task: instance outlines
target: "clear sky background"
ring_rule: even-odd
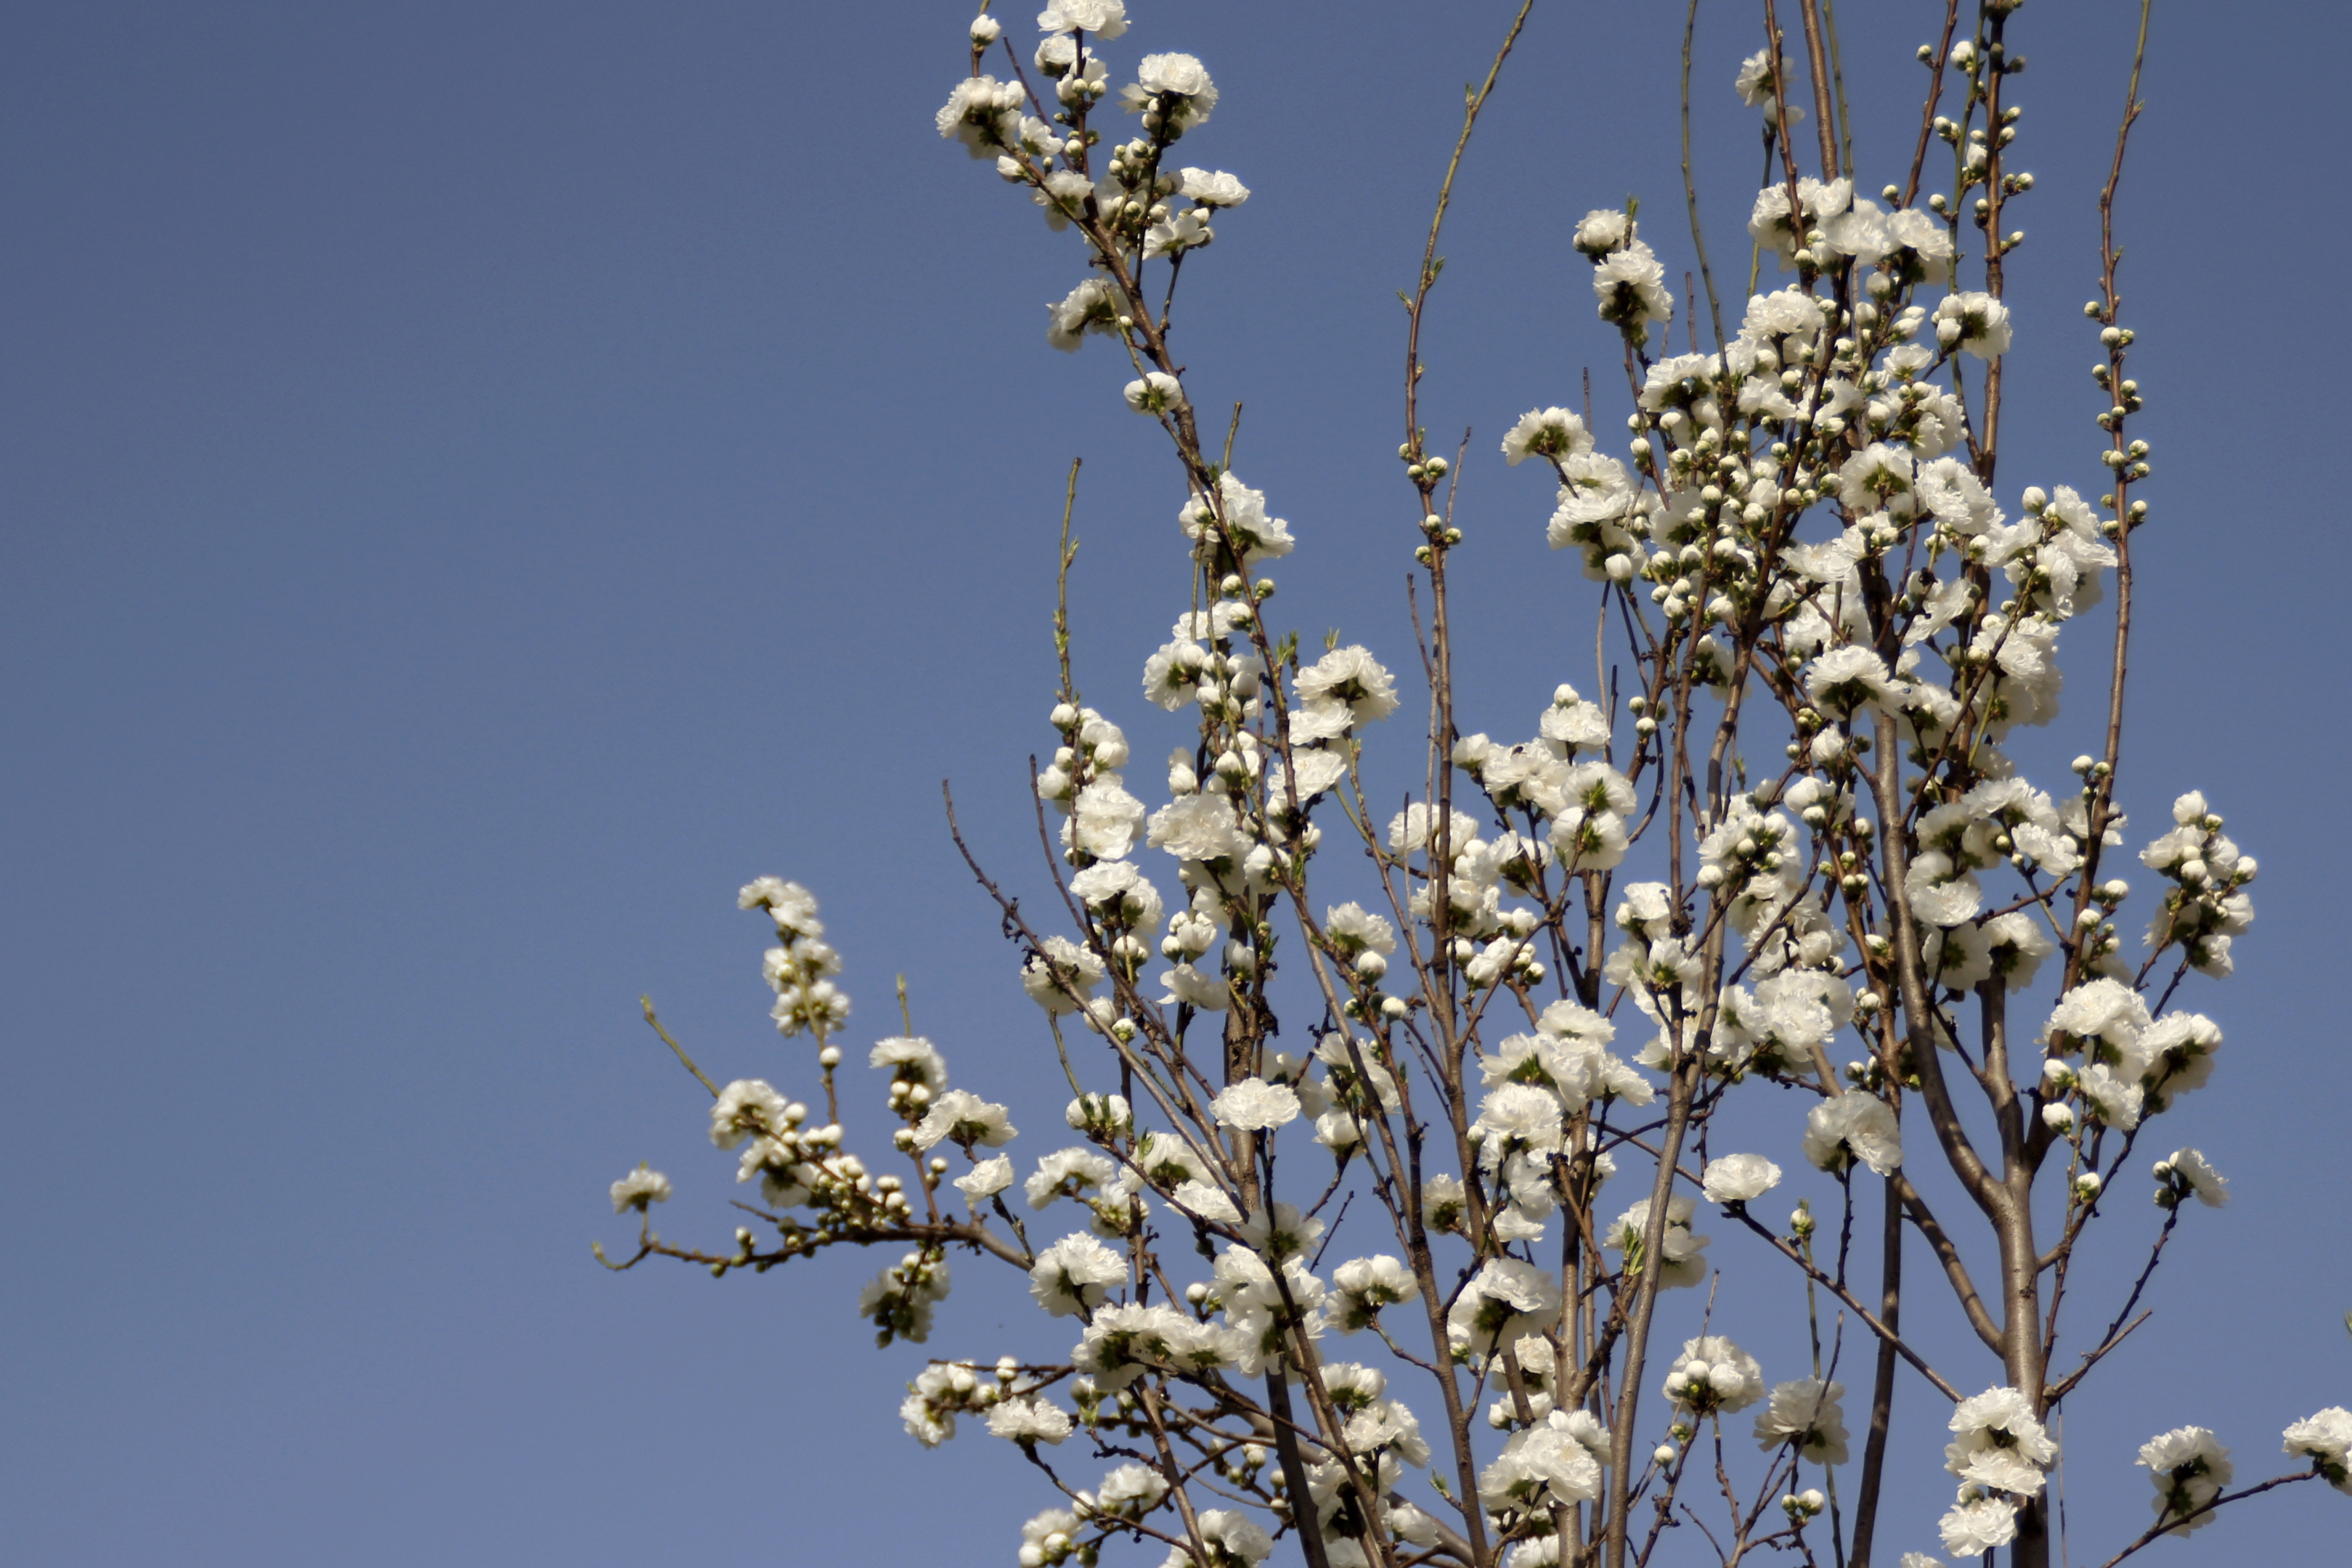
[[[677,1181],[666,1231],[719,1242],[731,1228],[732,1162],[702,1141],[705,1098],[636,1018],[647,989],[712,1072],[809,1084],[804,1041],[780,1042],[765,1021],[761,925],[732,907],[736,886],[761,873],[796,877],[824,897],[858,1008],[851,1043],[896,1031],[890,977],[904,971],[919,1028],[1054,1147],[1053,1073],[988,907],[954,859],[938,805],[951,776],[976,849],[1021,888],[1041,887],[1024,789],[1029,752],[1050,746],[1050,564],[1065,469],[1085,456],[1075,578],[1078,672],[1089,697],[1132,725],[1141,778],[1178,722],[1136,699],[1142,656],[1181,606],[1181,479],[1116,393],[1128,372],[1090,342],[1075,360],[1043,343],[1041,306],[1081,276],[1075,236],[1053,235],[929,117],[962,70],[962,5],[90,5],[15,8],[0,23],[0,1144],[16,1184],[0,1299],[0,1541],[27,1565],[1009,1562],[1019,1521],[1049,1500],[985,1437],[928,1455],[902,1435],[894,1407],[922,1352],[873,1352],[852,1312],[858,1258],[720,1283],[688,1270],[595,1268],[590,1238],[625,1239],[604,1186],[640,1158]],[[2194,1001],[2229,1032],[2211,1089],[2158,1124],[2165,1147],[2200,1144],[2235,1181],[2238,1202],[2190,1216],[2160,1276],[2158,1316],[2071,1416],[2066,1471],[2075,1560],[2099,1561],[2147,1515],[2130,1451],[2189,1420],[2237,1448],[2242,1478],[2283,1469],[2287,1420],[2351,1398],[2338,631],[2347,552],[2330,485],[2331,422],[2302,408],[2346,354],[2337,135],[2346,15],[2336,6],[2160,6],[2121,221],[2157,523],[2138,538],[2143,589],[2126,800],[2135,847],[2179,789],[2200,785],[2265,865],[2238,978]],[[1256,193],[1199,260],[1178,307],[1197,399],[1248,402],[1236,462],[1302,541],[1275,618],[1407,663],[1399,311],[1459,109],[1508,16],[1496,3],[1136,5],[1124,69],[1141,51],[1201,55],[1226,95],[1187,156],[1239,172]],[[1493,444],[1518,411],[1573,400],[1590,365],[1604,431],[1622,416],[1586,268],[1566,237],[1587,208],[1643,198],[1644,227],[1677,276],[1687,264],[1674,120],[1682,7],[1539,5],[1460,185],[1427,348],[1432,437],[1474,426],[1461,517],[1465,727],[1524,734],[1556,681],[1590,670],[1585,585],[1542,547],[1547,490]],[[2095,494],[2094,197],[2122,98],[2135,8],[2114,0],[2023,10],[2018,346],[2000,492],[2068,481]],[[1714,258],[1735,319],[1755,143],[1728,82],[1756,43],[1748,7],[1709,1],[1695,87]],[[1849,5],[1843,48],[1866,189],[1900,177],[1931,33],[1922,4]],[[2352,1504],[2315,1486],[2161,1546],[2148,1561],[2334,1560]],[[932,1348],[988,1355],[1037,1338],[1017,1288],[964,1281]],[[1947,1487],[1914,1383],[1902,1407],[1921,1457],[1906,1474],[1888,1546],[1926,1547]],[[2024,748],[2046,781],[2086,741],[2105,662],[2078,623],[2066,716]],[[2115,1208],[2120,1268],[2156,1217],[2135,1189]]]

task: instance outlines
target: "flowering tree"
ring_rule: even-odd
[[[1176,287],[1249,189],[1179,154],[1220,103],[1200,59],[1146,53],[1111,97],[1123,0],[1053,0],[1027,52],[983,13],[938,124],[1082,248],[1087,276],[1050,309],[1049,341],[1124,356],[1127,402],[1165,437],[1182,477],[1191,594],[1141,676],[1145,703],[1187,718],[1156,810],[1128,788],[1128,731],[1079,695],[1063,615],[1054,758],[1034,780],[1057,916],[1043,922],[975,861],[1070,1085],[1066,1144],[1016,1169],[1013,1111],[952,1079],[943,1052],[911,1031],[871,1043],[891,1153],[845,1130],[840,1074],[850,1008],[811,894],[771,876],[740,892],[779,934],[764,962],[781,1032],[814,1040],[823,1113],[760,1080],[712,1082],[711,1134],[763,1200],[728,1249],[677,1246],[644,1228],[635,1253],[756,1272],[845,1243],[901,1253],[859,1299],[881,1342],[928,1340],[957,1250],[1018,1270],[1070,1347],[1064,1361],[938,1359],[913,1383],[901,1413],[926,1446],[973,1416],[1034,1465],[1046,1495],[1016,1550],[1024,1566],[1095,1562],[1119,1540],[1158,1543],[1171,1568],[1235,1568],[1288,1550],[1316,1568],[1570,1563],[1737,1561],[1766,1548],[1858,1568],[1900,1531],[1880,1517],[1898,1394],[1951,1433],[1945,1553],[2048,1563],[2053,1414],[2129,1335],[2173,1229],[2228,1187],[2194,1147],[2153,1161],[2158,1224],[2137,1279],[2074,1280],[2077,1246],[2160,1144],[2141,1135],[2212,1075],[2222,1030],[2183,1005],[2229,971],[2256,868],[2194,791],[2137,856],[2158,883],[2139,948],[2125,947],[2126,823],[2116,808],[2132,614],[2131,535],[2149,516],[2111,218],[2137,99],[2138,60],[2103,195],[2096,325],[2105,494],[2033,485],[1998,499],[2011,203],[2021,196],[2012,0],[1947,10],[1925,65],[1919,129],[1877,201],[1856,194],[1826,5],[1793,0],[1802,34],[1786,37],[1771,0],[1735,88],[1760,114],[1769,174],[1750,218],[1751,278],[1776,266],[1728,332],[1686,186],[1706,314],[1676,296],[1635,208],[1589,214],[1575,233],[1624,368],[1630,439],[1609,453],[1584,413],[1539,408],[1511,425],[1501,455],[1558,480],[1548,535],[1594,585],[1597,686],[1559,686],[1524,742],[1459,733],[1448,582],[1457,462],[1425,442],[1419,340],[1453,178],[1528,11],[1472,91],[1407,310],[1401,461],[1419,572],[1412,634],[1428,698],[1422,786],[1393,813],[1376,805],[1365,747],[1405,699],[1371,651],[1276,632],[1265,610],[1293,535],[1200,423],[1171,334]],[[1661,1291],[1713,1286],[1701,1207],[1768,1245],[1813,1329],[1803,1375],[1777,1382],[1713,1322],[1678,1346],[1653,1336]],[[2248,1495],[2316,1478],[2352,1492],[2352,1413],[2332,1407],[2285,1428],[2286,1473],[2237,1490],[2229,1450],[2194,1426],[2147,1441],[2154,1521],[2109,1529],[2115,1563]],[[2112,673],[2074,777],[2045,791],[2003,749],[2011,732],[2058,717],[2060,637],[2075,620],[2111,625]],[[1776,1159],[1720,1147],[1725,1107],[1771,1084],[1777,1153],[1833,1180],[1835,1209],[1767,1218]],[[1916,1236],[1975,1342],[1923,1342],[1901,1313],[1906,1240]],[[612,1187],[616,1213],[669,1198],[668,1180],[642,1168]],[[2095,1331],[2057,1345],[2076,1296]]]

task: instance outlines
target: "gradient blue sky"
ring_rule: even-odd
[[[1119,715],[1183,592],[1167,459],[1117,401],[1126,373],[1097,343],[1072,361],[1042,343],[1042,304],[1080,276],[1071,240],[934,136],[930,115],[961,68],[963,5],[519,4],[16,6],[0,22],[0,1144],[22,1188],[0,1290],[0,1537],[33,1564],[823,1562],[872,1549],[948,1563],[1009,1561],[1014,1530],[1045,1500],[1011,1455],[971,1438],[926,1455],[898,1431],[919,1350],[866,1348],[849,1299],[871,1263],[846,1260],[720,1285],[688,1270],[607,1278],[589,1238],[620,1239],[604,1188],[641,1157],[677,1179],[677,1236],[724,1237],[732,1166],[699,1138],[701,1094],[636,1017],[641,990],[715,1072],[800,1081],[801,1046],[765,1023],[760,930],[731,894],[751,873],[804,881],[826,902],[859,1008],[852,1039],[895,1031],[889,977],[904,970],[919,1026],[1043,1133],[1055,1095],[1032,1010],[942,829],[939,781],[951,775],[980,852],[1024,886],[1038,885],[1023,789],[1049,694],[1052,533],[1069,458],[1085,453],[1073,613],[1088,696]],[[2340,585],[2348,564],[2325,477],[2301,476],[2307,444],[2335,438],[2273,402],[2345,352],[2338,180],[2345,12],[2312,4],[2159,8],[2140,133],[2121,212],[2158,524],[2143,534],[2140,662],[2126,804],[2155,823],[2178,790],[2201,785],[2266,870],[2239,979],[2201,1003],[2230,1032],[2226,1066],[2161,1134],[2201,1145],[2236,1181],[2238,1205],[2190,1217],[2158,1296],[2164,1311],[2072,1415],[2077,1556],[2137,1528],[2147,1488],[2127,1467],[2147,1434],[2185,1420],[2273,1473],[2278,1427],[2352,1388],[2344,1217]],[[1255,189],[1188,278],[1180,323],[1198,400],[1248,401],[1235,465],[1294,522],[1277,621],[1340,628],[1404,664],[1409,496],[1393,472],[1402,312],[1460,85],[1482,69],[1508,12],[1496,3],[1276,5],[1139,1],[1121,63],[1150,48],[1200,54],[1226,94],[1188,155],[1237,172]],[[1681,7],[1540,5],[1472,152],[1431,324],[1433,432],[1476,427],[1474,455],[1525,407],[1575,397],[1586,364],[1607,425],[1610,344],[1565,242],[1586,208],[1643,197],[1646,227],[1677,275],[1687,263],[1673,118]],[[2121,98],[2134,6],[2033,5],[2021,156],[2041,184],[2022,207],[2004,495],[2031,481],[2095,487],[2091,202]],[[1464,664],[1478,673],[1466,726],[1519,734],[1555,682],[1590,668],[1573,569],[1545,555],[1543,486],[1481,455],[1465,469]],[[1848,5],[1845,53],[1865,185],[1896,177],[1932,18],[1924,5]],[[1710,4],[1700,22],[1701,183],[1721,277],[1756,178],[1751,124],[1728,78],[1757,30],[1743,5]],[[2256,1550],[2326,1561],[2352,1531],[2352,1503],[2314,1487],[2150,1561],[2221,1563]],[[990,1354],[1034,1329],[1015,1290],[966,1281],[934,1348]],[[2102,663],[2075,633],[2068,716],[2038,750],[2081,748]],[[1945,1487],[1928,1461],[1907,1481],[1889,1545],[1926,1547]]]

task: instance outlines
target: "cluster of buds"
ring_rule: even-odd
[[[859,1312],[877,1328],[876,1344],[886,1347],[897,1337],[919,1343],[927,1338],[934,1307],[949,1294],[950,1273],[942,1248],[929,1247],[907,1253],[898,1264],[885,1270],[866,1286],[858,1301]]]
[[[2231,969],[2231,939],[2245,930],[2252,919],[2252,901],[2242,890],[2258,873],[2254,857],[2242,855],[2222,831],[2223,818],[2210,810],[2200,792],[2180,796],[2173,807],[2174,829],[2150,844],[2142,853],[2142,862],[2171,883],[2151,921],[2147,942],[2154,951],[2179,945],[2190,967],[2209,975],[2227,975]]]
[[[822,1043],[825,1036],[847,1023],[851,999],[828,978],[841,971],[836,950],[822,940],[824,927],[816,915],[816,900],[798,884],[763,876],[739,892],[739,907],[764,909],[772,918],[782,945],[763,955],[763,976],[778,998],[771,1014],[780,1032],[789,1039],[806,1029]]]
[[[1666,1385],[1668,1397],[1702,1413],[1711,1410],[1728,1397],[1736,1397],[1744,1385],[1744,1379],[1738,1369],[1727,1364],[1714,1364],[1695,1361],[1682,1364],[1670,1375]]]

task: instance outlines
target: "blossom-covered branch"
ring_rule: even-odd
[[[780,1031],[814,1042],[824,1117],[758,1076],[715,1083],[710,1134],[761,1197],[730,1249],[673,1246],[643,1224],[636,1253],[754,1272],[844,1243],[898,1253],[859,1298],[878,1341],[929,1342],[958,1251],[1021,1270],[1049,1333],[1041,1352],[938,1359],[908,1388],[906,1427],[935,1448],[969,1415],[1019,1449],[1053,1495],[1008,1550],[1024,1567],[1094,1562],[1119,1537],[1166,1550],[1168,1568],[1237,1568],[1294,1545],[1311,1568],[1638,1563],[1703,1538],[1727,1563],[1766,1549],[1860,1568],[1876,1553],[1884,1478],[1922,1374],[1956,1497],[1934,1529],[1946,1553],[2048,1563],[2057,1406],[2123,1346],[2188,1198],[2218,1208],[2227,1185],[2195,1147],[2155,1164],[2160,1221],[2137,1282],[2075,1277],[2079,1250],[2147,1125],[2213,1078],[2223,1030],[2175,997],[2231,972],[2257,868],[2193,789],[2138,858],[2158,882],[2141,955],[2125,956],[2118,783],[2136,530],[2150,521],[2112,229],[2124,139],[2102,199],[2100,483],[1995,485],[2023,200],[2015,0],[1950,7],[1923,64],[1919,138],[1885,153],[1908,177],[1862,193],[1831,8],[1797,0],[1801,54],[1766,0],[1734,90],[1757,111],[1768,167],[1748,213],[1757,273],[1733,333],[1704,350],[1637,204],[1585,214],[1572,242],[1591,269],[1595,334],[1625,371],[1626,438],[1561,405],[1508,423],[1499,455],[1552,482],[1543,535],[1588,583],[1599,638],[1591,695],[1561,681],[1519,739],[1461,728],[1494,672],[1465,669],[1454,646],[1460,465],[1426,439],[1421,342],[1453,181],[1529,13],[1522,5],[1465,114],[1405,305],[1403,497],[1391,537],[1415,565],[1412,631],[1424,692],[1336,632],[1316,652],[1269,622],[1278,570],[1312,538],[1202,441],[1178,342],[1177,291],[1252,198],[1237,174],[1179,161],[1178,144],[1237,119],[1202,59],[1167,51],[1113,64],[1130,22],[1121,0],[1052,0],[1026,49],[983,13],[936,125],[1076,246],[1084,275],[1047,308],[1047,343],[1112,356],[1102,382],[1168,444],[1171,624],[1125,706],[1082,699],[1066,608],[1075,547],[1062,520],[1050,747],[1032,759],[1043,883],[979,862],[949,816],[1070,1088],[1064,1145],[1015,1161],[1016,1119],[908,1022],[866,1048],[886,1132],[851,1148],[838,1074],[852,1008],[808,890],[763,877],[740,895],[776,933],[763,964]],[[1679,1292],[1713,1279],[1701,1205],[1762,1239],[1805,1290],[1811,1364],[1777,1383],[1706,1308],[1675,1350]],[[2150,1440],[2159,1533],[2195,1529],[2222,1503],[2314,1474],[2345,1489],[2352,1416],[2329,1408],[2285,1430],[2311,1469],[2231,1495],[2228,1450],[2190,1426]],[[2101,731],[2065,779],[2038,786],[2010,750],[2015,734],[2060,721],[2062,638],[2109,610],[2114,670]],[[1779,1154],[1834,1191],[1833,1229],[1801,1198],[1783,1228],[1755,1208],[1787,1180],[1774,1156],[1719,1146],[1735,1100],[1780,1120]],[[1924,1238],[1970,1333],[1933,1345],[1898,1308],[1906,1237]],[[1840,1376],[1848,1328],[1874,1354],[1867,1441],[1855,1476]],[[2115,1315],[2070,1374],[2051,1377],[2064,1308],[2083,1295]],[[616,1213],[669,1200],[668,1179],[641,1167],[612,1188]],[[1736,1477],[1725,1422],[1749,1411],[1761,1465]],[[1416,752],[1374,747],[1409,704],[1428,716]]]

